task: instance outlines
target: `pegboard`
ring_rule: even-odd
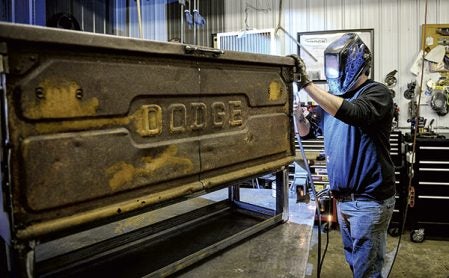
[[[422,34],[421,38],[422,44],[422,49],[426,50],[427,52],[434,48],[435,46],[440,45],[444,45],[449,48],[449,24],[422,24]]]

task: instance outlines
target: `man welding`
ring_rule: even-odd
[[[304,63],[299,57],[295,57],[300,78],[298,85],[319,105],[318,114],[324,138],[326,160],[331,192],[337,203],[337,213],[346,259],[355,277],[382,277],[382,270],[386,249],[387,229],[392,215],[395,202],[395,188],[394,165],[389,154],[389,141],[394,109],[392,97],[388,88],[384,85],[368,78],[372,60],[371,52],[356,33],[347,33],[329,45],[324,51],[324,67],[329,88],[329,92],[320,88],[310,81]],[[304,117],[302,107],[297,107],[294,112],[300,136],[306,136],[310,130],[310,122]]]

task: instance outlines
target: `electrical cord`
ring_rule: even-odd
[[[412,182],[414,174],[414,168],[416,149],[416,141],[418,130],[418,126],[420,113],[421,94],[423,81],[424,71],[424,59],[425,55],[424,46],[424,42],[422,45],[422,53],[421,72],[419,88],[418,101],[415,118],[415,126],[413,134],[413,138],[411,156],[410,167],[408,173],[408,184],[406,198],[406,204],[404,209],[403,218],[401,223],[401,227],[399,236],[396,248],[394,257],[388,273],[387,278],[390,276],[392,270],[398,254],[403,232],[405,229],[405,225],[407,217],[409,205],[410,205],[410,194],[412,186]],[[427,14],[428,0],[426,0],[425,3],[424,21],[424,25],[428,24],[427,23]],[[426,38],[426,28],[422,28],[424,29],[423,38]]]
[[[319,268],[321,272],[322,267],[325,257],[325,256],[327,252],[329,241],[329,232],[331,225],[331,224],[328,218],[328,223],[327,221],[328,227],[326,231],[326,244],[324,249],[323,254],[321,261],[321,263],[319,267]],[[328,197],[331,207],[332,205],[332,200],[331,193],[329,188],[327,188],[319,192],[320,193],[324,191],[323,195],[325,193],[329,194],[328,195]]]
[[[296,119],[295,121],[294,119],[295,127],[295,133],[297,134],[297,138],[300,148],[303,159],[310,183],[313,195],[315,200],[316,206],[316,215],[318,219],[318,244],[317,265],[317,277],[320,277],[322,261],[321,260],[321,217],[320,206],[316,192],[312,176],[310,169],[304,150],[299,133],[297,133]]]
[[[320,204],[318,200],[318,195],[315,188],[312,176],[308,162],[305,153],[302,141],[299,135],[299,130],[297,126],[296,119],[293,119],[295,135],[299,145],[301,153],[310,182],[311,187],[314,197],[316,205],[316,213],[318,220],[318,234],[317,269],[317,277],[319,278],[321,273],[321,267],[324,260],[325,253],[323,254],[323,258],[321,258],[321,219]],[[327,251],[327,246],[330,238],[327,238],[326,248],[325,251]]]

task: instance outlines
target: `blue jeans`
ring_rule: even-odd
[[[353,276],[357,278],[366,277],[382,277],[382,268],[386,251],[386,247],[387,229],[393,212],[395,201],[394,196],[383,201],[361,201],[357,200],[341,201],[337,202],[337,213],[343,244],[346,259],[353,273]]]

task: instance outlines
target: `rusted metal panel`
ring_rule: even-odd
[[[217,131],[211,136],[205,137],[200,144],[202,163],[202,170],[201,177],[206,178],[216,178],[224,173],[248,169],[240,164],[244,161],[246,166],[257,165],[291,156],[291,142],[289,110],[290,94],[291,90],[282,78],[279,71],[267,66],[236,65],[217,65],[211,62],[200,63],[201,71],[201,93],[204,99],[214,95],[229,96],[233,99],[233,106],[227,110],[230,117],[230,123],[235,122],[239,128],[234,131]]]
[[[184,45],[146,41],[27,26],[0,24],[0,42],[6,44],[6,56],[8,60],[7,87],[5,91],[4,115],[7,131],[11,158],[9,165],[12,215],[14,234],[19,238],[32,238],[128,212],[237,180],[279,169],[293,160],[294,152],[291,119],[291,79],[293,62],[290,58],[237,53],[226,53],[220,56],[205,53],[185,55]]]

